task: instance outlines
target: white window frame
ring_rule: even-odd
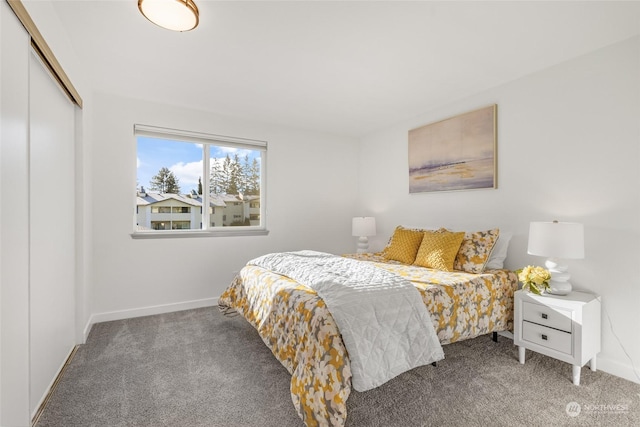
[[[266,180],[267,142],[258,140],[232,137],[139,124],[134,124],[134,137],[144,136],[148,137],[203,144],[203,183],[202,206],[210,206],[209,178],[210,170],[210,145],[247,149],[261,151],[260,178],[260,226],[210,227],[210,209],[201,209],[202,214],[201,219],[204,229],[186,230],[154,230],[142,231],[136,230],[136,215],[133,216],[133,232],[131,236],[136,239],[141,238],[194,237],[235,236],[244,236],[267,235],[268,231],[266,227]],[[134,193],[134,206],[136,206],[136,198]]]

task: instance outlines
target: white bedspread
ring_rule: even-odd
[[[434,329],[432,321],[419,293],[412,284],[399,276],[365,262],[314,251],[300,251],[265,255],[248,262],[288,277],[315,290],[324,301],[335,320],[341,334],[351,362],[352,384],[356,391],[365,391],[376,387],[412,368],[443,359],[444,354]]]

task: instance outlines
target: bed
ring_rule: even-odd
[[[224,314],[240,313],[258,332],[264,342],[292,376],[290,390],[293,403],[299,415],[307,426],[343,426],[347,416],[346,403],[352,388],[352,376],[350,359],[340,332],[332,315],[322,298],[312,289],[290,278],[250,262],[242,269],[219,299],[219,306]],[[398,227],[385,250],[379,253],[342,255],[347,258],[399,275],[415,286],[430,315],[439,343],[446,344],[495,332],[512,330],[513,314],[513,295],[517,287],[517,277],[512,271],[492,268],[489,259],[499,238],[499,230],[489,230],[485,232],[464,233],[463,241],[457,243],[453,265],[463,270],[431,268],[415,260],[420,256],[425,233],[437,234],[442,231],[427,231]],[[392,244],[399,234],[405,235],[402,244],[401,256],[394,256]],[[424,237],[420,242],[407,244],[406,237],[411,233],[416,241],[420,234]],[[411,247],[407,256],[405,252],[407,246]],[[474,247],[469,249],[470,240]],[[413,263],[406,262],[413,257]],[[479,261],[483,268],[477,268]]]

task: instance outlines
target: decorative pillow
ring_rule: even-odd
[[[454,262],[453,269],[475,274],[482,273],[499,236],[499,229],[492,229],[492,230],[473,232],[466,232],[463,240]]]
[[[395,230],[390,242],[385,248],[382,253],[385,258],[398,261],[407,264],[412,264],[416,258],[416,254],[423,238],[423,232],[415,230],[407,229],[399,225]]]
[[[499,235],[498,239],[485,266],[485,270],[494,269],[504,269],[504,262],[507,256],[508,248],[510,240],[512,237],[512,233],[508,232],[502,231]]]
[[[451,232],[444,230],[436,231],[425,231],[415,260],[414,265],[446,271],[452,271],[455,259],[465,234],[464,232]]]
[[[426,229],[411,227],[407,227],[402,225],[398,225],[394,231],[394,233],[398,230],[407,230],[411,231],[418,232],[422,235],[423,231],[431,231],[431,229]],[[383,248],[382,253],[384,254],[390,246],[392,242],[393,238],[393,233],[389,238],[385,247]]]

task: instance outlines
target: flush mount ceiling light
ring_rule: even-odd
[[[188,31],[193,29],[199,24],[199,11],[193,0],[138,0],[138,7],[140,11],[148,20],[157,25],[164,28],[175,31]]]

